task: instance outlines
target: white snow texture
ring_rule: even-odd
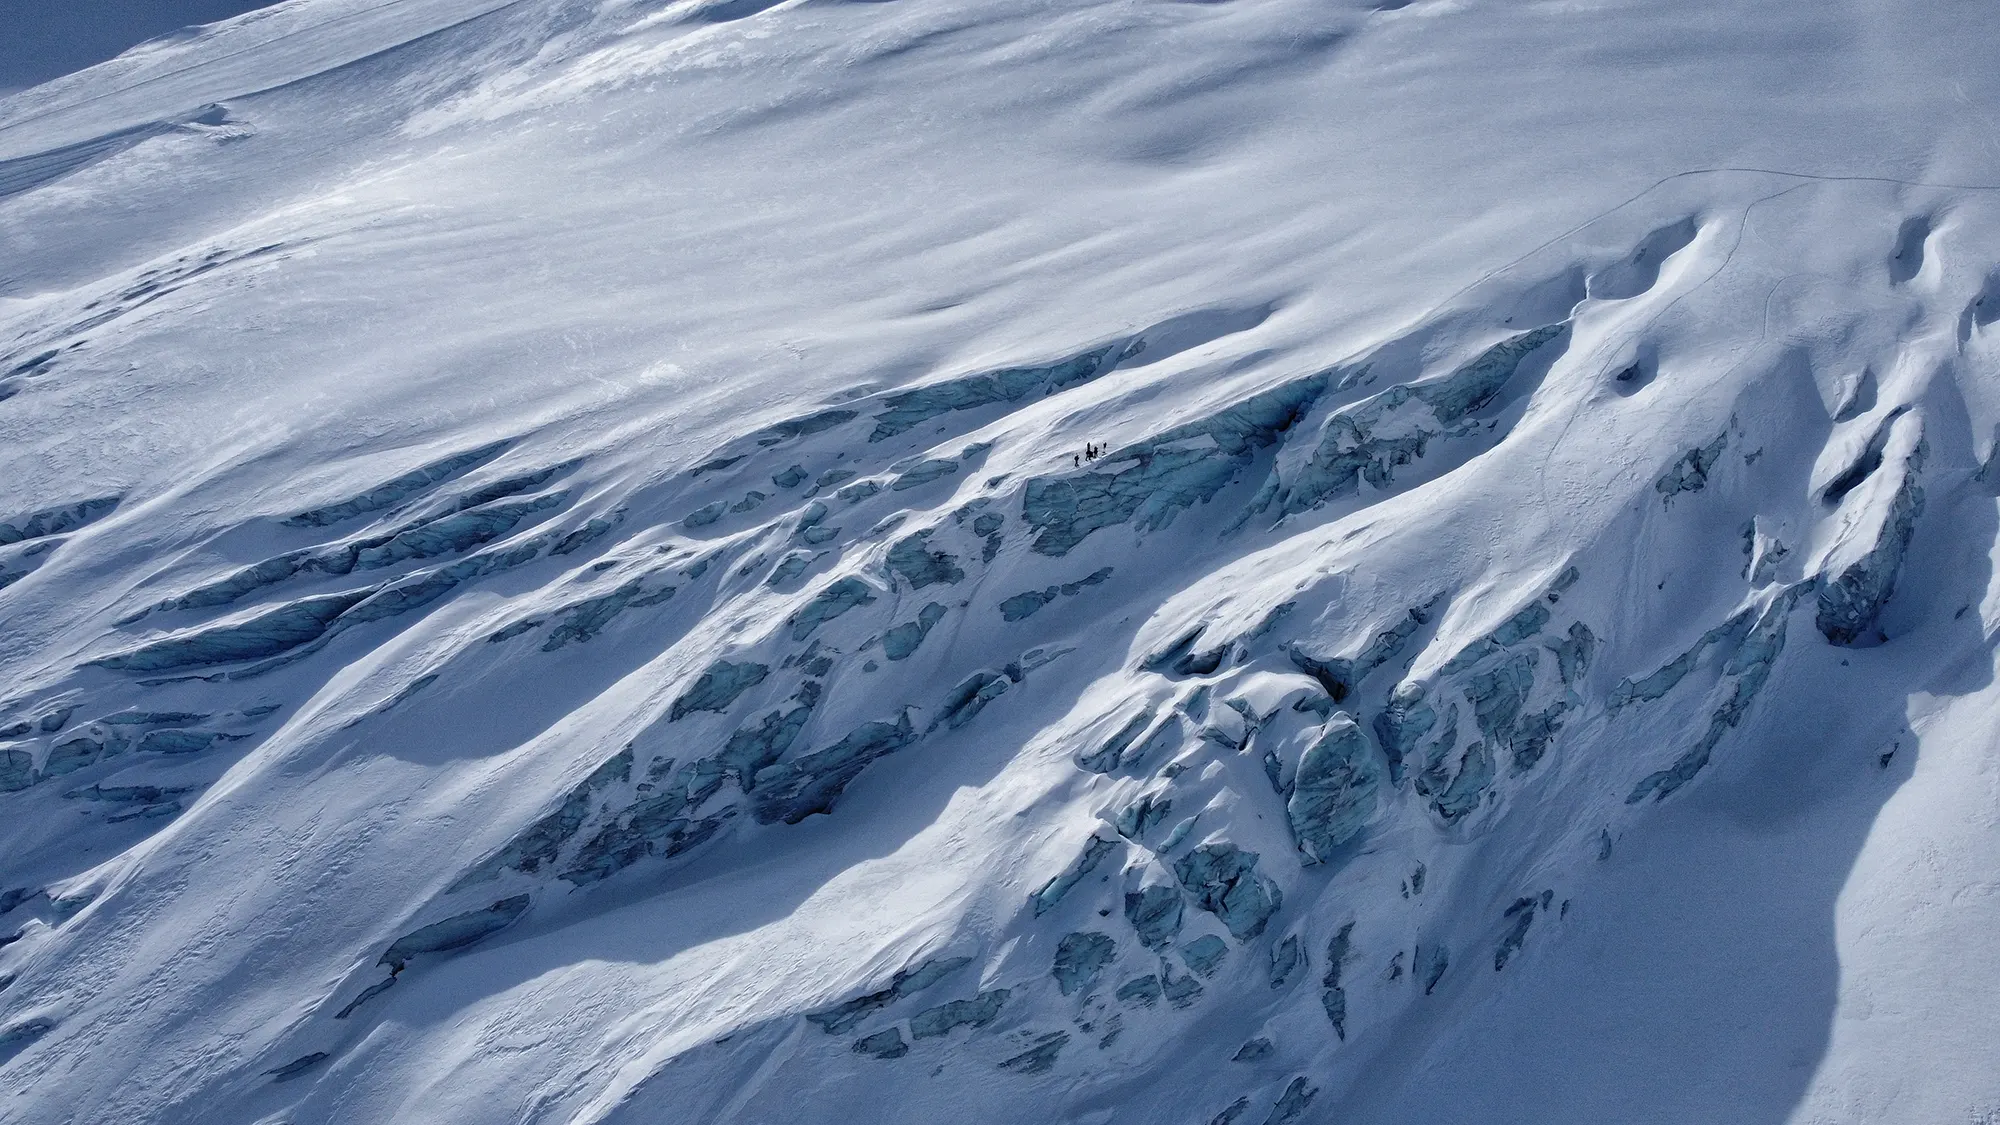
[[[0,1121],[12,1123],[1432,1123],[2000,1122],[2000,771],[1994,554],[2000,531],[2000,8],[1984,0],[1215,0],[289,0],[0,99]]]

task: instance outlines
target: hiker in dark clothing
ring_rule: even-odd
[[[1081,455],[1073,455],[1074,467],[1080,467],[1081,461]]]

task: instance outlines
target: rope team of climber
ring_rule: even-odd
[[[1085,461],[1093,461],[1104,455],[1105,451],[1102,447],[1091,444],[1087,444],[1084,451],[1080,454],[1073,455],[1073,463],[1075,467],[1080,467]]]

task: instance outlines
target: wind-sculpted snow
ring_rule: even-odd
[[[1588,294],[1594,298],[1606,300],[1624,300],[1643,294],[1657,283],[1663,264],[1691,244],[1699,232],[1699,224],[1694,218],[1683,218],[1653,230],[1637,243],[1626,258],[1592,274],[1588,281]]]
[[[1882,87],[1845,10],[1567,12],[1544,12],[1272,3],[1161,9],[699,4],[650,12],[466,0],[361,8],[303,0],[0,102],[1,164],[34,173],[0,203],[0,411],[17,484],[1,520],[0,1056],[7,1120],[717,1122],[1516,1120],[1950,1120],[2000,1105],[1984,1060],[1994,983],[1967,949],[2000,918],[1976,889],[1996,855],[1977,829],[1991,705],[1994,509],[1994,172],[1953,133],[1994,83],[1944,47],[1991,38],[1909,15],[1889,46],[1971,94]],[[1745,76],[1811,71],[1851,78],[1818,118]],[[1766,115],[1724,144],[1699,135],[1742,105]],[[1635,41],[1668,79],[1632,83]],[[1670,100],[1676,129],[1629,110]]]

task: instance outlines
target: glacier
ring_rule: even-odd
[[[2000,12],[1968,0],[1748,6],[1707,0],[291,0],[162,37],[0,100],[0,1123],[922,1123],[1879,1122],[2000,1121],[1994,726],[2000,476]]]

